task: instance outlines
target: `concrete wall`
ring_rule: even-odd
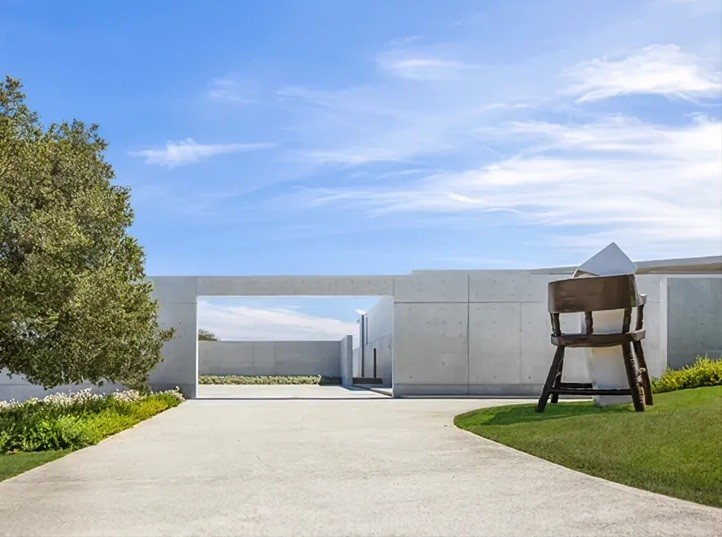
[[[548,282],[569,277],[568,273],[540,273],[529,271],[424,271],[396,278],[394,284],[394,350],[393,389],[396,396],[426,394],[538,394],[546,376],[554,349],[549,340],[550,329],[547,308],[547,288]],[[639,291],[648,295],[646,314],[647,339],[644,344],[649,368],[653,375],[659,375],[667,364],[660,345],[660,287],[665,275],[638,275]],[[588,379],[583,350],[569,348],[565,365],[565,378],[573,382]],[[570,315],[561,319],[566,330],[576,330],[580,317]]]
[[[199,341],[199,371],[201,375],[319,375],[341,377],[341,341],[326,341]]]
[[[151,278],[154,284],[154,295],[160,302],[160,321],[163,326],[176,328],[176,337],[163,347],[164,361],[151,373],[150,384],[153,389],[165,389],[178,386],[188,398],[196,398],[197,360],[197,296],[367,296],[390,295],[393,291],[393,276],[241,276],[237,277],[215,276],[157,276]]]
[[[150,373],[149,383],[153,390],[173,389],[177,386],[187,398],[195,398],[198,374],[197,365],[197,295],[197,277],[161,277],[152,279],[154,284],[154,297],[160,302],[159,321],[163,327],[171,327],[176,330],[175,337],[163,346],[164,361]]]
[[[342,385],[347,386],[352,385],[353,375],[353,336],[349,335],[343,338],[339,343],[340,365],[340,372]]]
[[[722,357],[722,276],[710,277],[671,277],[666,280],[663,292],[666,296],[666,316],[667,336],[665,340],[667,360],[669,367],[678,368],[694,362],[697,356]]]
[[[3,369],[0,372],[0,400],[12,400],[23,401],[32,398],[42,398],[53,393],[70,392],[76,392],[87,388],[96,393],[111,393],[115,391],[124,389],[123,385],[111,384],[106,384],[99,386],[88,383],[77,384],[73,385],[63,385],[47,390],[41,386],[29,383],[22,375],[16,375],[10,378],[7,374],[7,370]]]
[[[538,394],[554,350],[549,341],[550,328],[546,310],[547,282],[570,276],[572,268],[525,271],[417,271],[405,276],[154,277],[154,295],[160,302],[160,324],[177,329],[175,338],[163,347],[164,360],[149,376],[153,389],[181,388],[187,397],[196,397],[197,361],[197,326],[196,303],[198,296],[321,295],[388,295],[394,298],[380,302],[379,319],[393,317],[393,322],[369,320],[369,344],[378,341],[377,364],[386,363],[385,351],[391,358],[394,394]],[[675,368],[694,359],[694,355],[722,349],[720,270],[722,257],[639,263],[637,282],[641,292],[649,295],[645,313],[647,335],[644,345],[651,374],[659,376],[668,363]],[[0,398],[24,397],[28,394],[41,394],[43,389],[3,377],[0,381]],[[570,351],[564,369],[569,380],[585,379],[587,374],[580,351]],[[569,316],[562,321],[569,330],[577,327],[578,318]],[[338,342],[339,374],[341,369],[342,351]],[[350,352],[355,367],[358,349]],[[391,323],[393,334],[385,330]],[[386,379],[386,371],[378,372]]]
[[[367,333],[365,339],[354,352],[354,364],[353,369],[355,377],[372,377],[374,373],[374,352],[376,356],[376,376],[384,380],[384,385],[391,386],[393,354],[393,319],[394,299],[390,295],[382,298],[365,314],[367,326]],[[362,362],[361,344],[364,348],[363,358],[365,362],[362,369]]]

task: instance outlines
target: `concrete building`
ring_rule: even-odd
[[[179,335],[164,348],[166,358],[150,378],[156,388],[179,386],[192,398],[195,394],[197,373],[196,304],[197,296],[380,296],[379,303],[363,316],[363,337],[358,348],[338,366],[346,383],[354,376],[373,376],[373,354],[376,358],[376,374],[391,386],[395,396],[440,394],[491,394],[526,395],[537,394],[547,372],[553,350],[549,342],[550,327],[546,308],[548,282],[571,276],[573,266],[553,269],[505,271],[415,271],[407,275],[366,276],[182,277],[155,277],[156,294],[161,304],[161,322],[177,327]],[[677,367],[694,360],[697,355],[718,353],[722,347],[722,256],[638,263],[637,278],[640,292],[647,294],[645,351],[652,375],[659,375],[669,365]],[[585,362],[571,354],[566,371],[570,378],[582,380],[587,374]],[[568,317],[566,326],[576,326],[577,318]]]
[[[160,308],[160,323],[177,328],[176,337],[163,348],[164,360],[151,374],[150,383],[156,389],[180,387],[187,397],[196,397],[198,372],[197,303],[198,296],[379,296],[379,303],[364,315],[364,337],[357,350],[351,350],[351,337],[338,344],[338,371],[346,385],[355,376],[371,376],[375,355],[376,375],[392,388],[394,396],[429,395],[538,395],[554,352],[549,342],[550,326],[546,307],[548,282],[571,276],[574,267],[533,270],[414,271],[406,275],[351,276],[173,276],[152,278]],[[651,374],[656,377],[668,366],[677,367],[693,361],[698,354],[722,355],[722,256],[637,263],[638,289],[649,297],[645,312],[647,335],[644,345]],[[37,395],[39,389],[16,378],[11,384],[4,375],[0,381],[0,397]],[[587,374],[585,360],[575,359],[571,351],[564,372],[571,379],[583,380]],[[570,328],[578,325],[577,317],[562,319]]]

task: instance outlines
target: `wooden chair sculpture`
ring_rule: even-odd
[[[643,326],[643,313],[646,296],[638,294],[634,275],[575,278],[549,283],[548,307],[552,328],[551,343],[557,347],[548,375],[536,408],[537,412],[543,412],[550,396],[552,403],[557,403],[559,395],[631,395],[635,410],[644,412],[645,404],[653,405],[651,385],[642,346],[645,333]],[[621,346],[629,389],[593,389],[592,384],[562,382],[563,363],[566,347],[605,347]],[[621,333],[594,334],[593,311],[624,309],[624,314]],[[585,333],[561,333],[560,314],[585,312]],[[631,313],[633,307],[637,307],[636,324],[634,330],[630,331]],[[632,353],[633,347],[637,365]]]

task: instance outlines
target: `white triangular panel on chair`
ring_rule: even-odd
[[[574,277],[585,276],[609,276],[629,274],[634,274],[637,269],[636,264],[613,242],[607,246],[578,267],[574,274]]]

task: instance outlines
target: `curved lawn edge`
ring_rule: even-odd
[[[518,450],[584,473],[626,485],[711,506],[722,507],[722,439],[719,433],[719,420],[722,415],[722,386],[715,386],[655,394],[655,404],[643,413],[635,413],[630,404],[601,408],[590,402],[577,402],[548,405],[544,413],[535,413],[535,404],[507,405],[466,412],[455,417],[454,422],[457,427]]]
[[[77,415],[71,412],[65,415],[75,418],[75,422],[73,433],[82,433],[77,436],[77,446],[64,446],[58,449],[42,449],[30,451],[17,450],[8,452],[0,452],[0,482],[52,461],[56,460],[70,453],[97,443],[118,433],[133,427],[144,421],[179,405],[184,400],[179,393],[171,392],[160,392],[147,395],[124,404],[121,411],[117,408],[109,408],[96,413],[84,413],[79,407]]]

